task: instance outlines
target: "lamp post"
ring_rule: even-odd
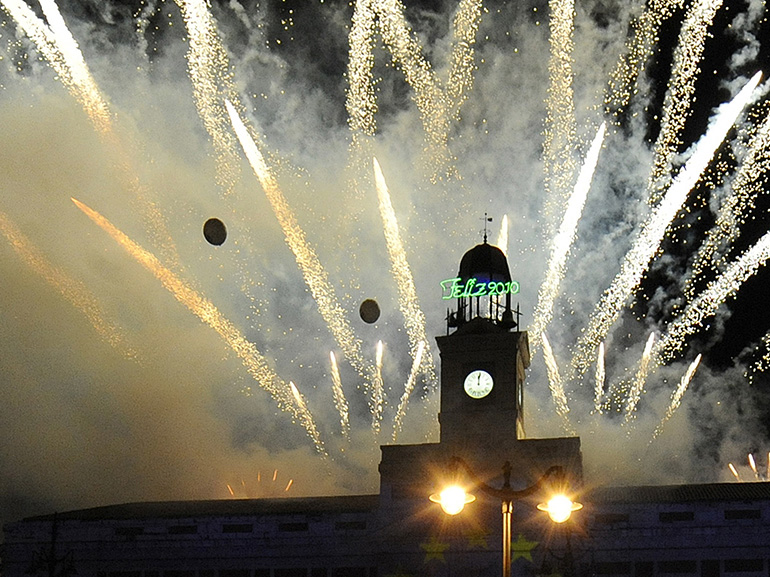
[[[572,512],[582,508],[582,504],[574,502],[562,492],[566,489],[567,481],[563,468],[559,466],[552,466],[532,485],[526,488],[517,490],[510,486],[511,468],[510,462],[506,461],[503,467],[503,486],[498,489],[490,486],[479,479],[464,460],[454,456],[451,460],[454,469],[461,467],[476,487],[488,496],[501,499],[502,523],[502,555],[503,577],[511,577],[511,537],[513,502],[527,497],[542,490],[546,483],[551,482],[557,486],[558,492],[550,497],[548,501],[537,505],[538,509],[548,513],[553,522],[562,523],[569,519]],[[460,513],[465,505],[475,500],[475,496],[468,494],[461,486],[455,485],[442,490],[439,494],[430,495],[430,500],[440,504],[445,513],[452,515]]]

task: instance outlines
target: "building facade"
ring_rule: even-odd
[[[752,483],[646,487],[584,488],[580,438],[527,439],[523,419],[525,372],[530,362],[527,332],[519,331],[510,299],[516,290],[503,252],[485,242],[465,253],[457,276],[443,283],[447,299],[456,305],[448,316],[447,334],[436,339],[441,355],[440,442],[382,446],[379,494],[337,497],[131,503],[28,518],[4,526],[2,577],[34,575],[96,577],[447,577],[500,576],[505,542],[510,543],[510,571],[516,576],[563,575],[749,577],[770,576],[770,483]],[[427,498],[450,481],[461,481],[476,487],[479,496],[461,514],[449,516]],[[554,524],[537,507],[557,480],[560,488],[568,488],[585,507],[565,523]],[[504,531],[506,503],[500,492],[514,492],[512,531]]]

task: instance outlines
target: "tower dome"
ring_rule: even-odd
[[[473,247],[462,256],[457,276],[441,283],[447,293],[443,299],[457,299],[457,311],[448,312],[448,328],[461,328],[472,320],[478,330],[511,330],[516,326],[511,305],[511,295],[519,292],[519,284],[512,280],[506,256],[500,248],[487,243],[485,238],[484,242]]]
[[[485,281],[507,282],[511,281],[510,273],[506,257],[502,250],[485,242],[477,245],[465,253],[461,260],[458,276],[464,281],[474,278]]]

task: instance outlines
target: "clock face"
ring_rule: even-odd
[[[492,390],[494,382],[492,376],[487,372],[483,370],[474,370],[467,375],[464,382],[464,390],[471,398],[479,399],[488,395]]]

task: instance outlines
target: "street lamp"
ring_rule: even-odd
[[[462,467],[475,486],[488,496],[501,499],[502,513],[503,577],[511,577],[511,536],[513,502],[529,496],[541,490],[547,482],[551,482],[559,492],[555,494],[545,503],[538,504],[536,508],[547,513],[553,522],[562,523],[568,520],[572,512],[582,509],[582,504],[574,502],[562,492],[566,489],[567,481],[563,468],[559,466],[551,466],[539,480],[529,487],[518,490],[512,489],[510,485],[511,469],[510,461],[506,461],[503,467],[503,486],[499,489],[490,486],[479,479],[464,460],[454,456],[451,461],[454,469]],[[431,501],[440,504],[445,513],[455,515],[461,512],[465,505],[475,500],[475,496],[468,494],[460,485],[454,485],[430,496]]]

